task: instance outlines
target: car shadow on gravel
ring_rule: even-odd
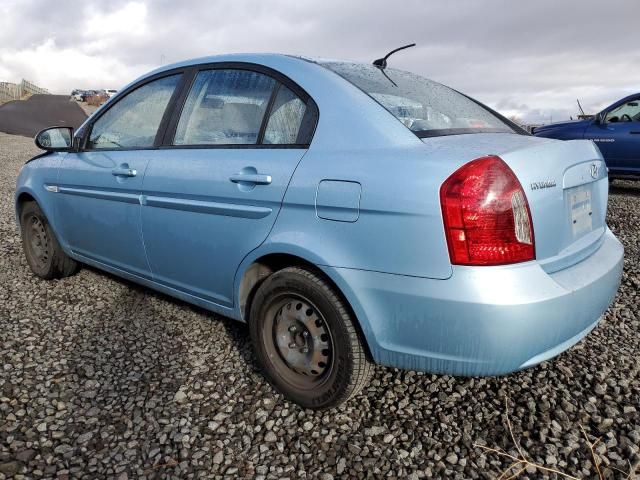
[[[59,448],[61,456],[68,454],[88,465],[94,457],[103,458],[119,454],[130,463],[127,472],[135,477],[142,471],[148,474],[162,464],[172,465],[182,459],[176,454],[184,448],[181,432],[185,419],[199,419],[192,427],[192,435],[198,432],[197,446],[206,443],[202,436],[209,421],[230,408],[230,398],[250,399],[249,404],[271,397],[273,405],[279,397],[259,375],[246,325],[181,301],[88,266],[84,266],[75,279],[86,285],[86,302],[79,296],[69,300],[78,312],[74,316],[81,323],[64,328],[68,333],[59,368],[51,387],[56,398],[65,405],[57,420],[65,438],[72,439],[71,445]],[[239,403],[233,407],[240,416],[245,404]],[[132,445],[123,452],[121,444]]]
[[[113,277],[114,281],[121,283],[122,295],[114,295],[111,302],[100,299],[96,306],[80,312],[85,326],[70,333],[71,344],[75,346],[67,356],[67,370],[72,377],[64,382],[72,392],[75,401],[88,408],[101,404],[100,408],[108,406],[109,415],[117,417],[131,410],[130,405],[123,404],[120,400],[135,398],[143,400],[138,406],[144,409],[144,402],[151,392],[167,401],[171,400],[189,370],[188,362],[183,358],[187,347],[182,343],[180,327],[155,307],[150,291],[132,283]],[[111,276],[83,266],[99,276]],[[113,392],[122,392],[123,396],[113,396]]]
[[[192,316],[208,322],[219,323],[226,333],[226,337],[251,370],[256,371],[260,370],[251,345],[248,325],[157,291],[123,278],[87,265],[82,265],[82,269],[89,271],[98,276],[105,277],[125,288],[125,295],[111,306],[113,312],[118,312],[120,316],[117,321],[125,323],[129,322],[133,325],[127,328],[145,327],[147,338],[153,331],[154,337],[171,337],[175,341],[183,335],[183,331],[171,332],[171,326],[166,325],[176,316],[166,311],[176,309],[181,316]],[[153,299],[170,304],[172,308],[168,309],[159,309],[155,306],[158,302]],[[178,351],[171,347],[172,353],[186,353],[188,347]],[[109,336],[110,332],[105,329],[101,334]],[[161,349],[167,346],[160,343],[157,348]],[[153,324],[149,325],[147,319],[154,319]],[[143,333],[136,330],[133,335]],[[138,322],[138,318],[145,319]]]

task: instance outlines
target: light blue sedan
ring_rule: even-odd
[[[76,131],[57,127],[39,133],[35,142],[48,152],[26,163],[17,181],[16,210],[27,261],[35,274],[47,280],[72,275],[81,263],[90,265],[248,324],[257,359],[272,383],[289,398],[305,407],[322,408],[348,400],[366,385],[373,364],[457,375],[500,375],[535,365],[568,349],[594,328],[616,294],[622,271],[623,248],[605,224],[608,190],[607,171],[600,153],[591,141],[560,141],[530,136],[496,112],[452,89],[408,72],[387,67],[280,55],[258,54],[218,56],[182,62],[153,71],[122,89]]]

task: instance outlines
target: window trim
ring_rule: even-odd
[[[97,152],[120,151],[153,150],[157,149],[161,144],[162,139],[166,130],[166,124],[173,109],[174,105],[179,93],[184,87],[185,79],[187,70],[183,67],[166,71],[147,77],[142,80],[119,92],[113,99],[108,107],[100,111],[96,115],[81,133],[80,142],[78,152]],[[162,117],[152,146],[138,147],[87,148],[88,142],[94,126],[97,121],[116,105],[125,97],[136,90],[148,84],[161,79],[176,75],[181,75],[181,76],[168,102]]]
[[[308,149],[313,140],[319,120],[319,110],[315,101],[305,90],[287,76],[278,71],[264,65],[248,62],[215,62],[196,65],[190,68],[192,75],[188,84],[184,86],[184,90],[173,107],[171,118],[167,126],[160,149],[218,149],[222,148],[233,149]],[[265,75],[276,81],[262,120],[258,138],[255,144],[208,144],[176,145],[172,144],[175,138],[177,127],[189,94],[195,79],[200,72],[213,70],[243,70]],[[265,144],[257,142],[262,142],[275,97],[281,85],[287,87],[305,103],[307,107],[297,140],[305,139],[299,135],[305,126],[305,132],[309,140],[303,143],[287,144]],[[305,121],[309,111],[312,115],[306,123],[313,122],[313,126],[306,126]]]
[[[268,123],[270,119],[273,112],[273,106],[278,95],[282,87],[282,83],[276,81],[276,83],[272,91],[263,116],[260,129],[256,140],[256,144],[260,145],[264,145],[264,137]]]

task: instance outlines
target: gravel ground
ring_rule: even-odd
[[[590,450],[581,430],[582,425],[592,441],[601,436],[595,448],[604,478],[626,478],[619,470],[637,469],[640,462],[640,313],[640,183],[616,182],[610,201],[609,223],[626,247],[625,271],[619,295],[600,326],[583,342],[554,361],[504,378],[465,379],[378,368],[370,385],[358,398],[339,408],[322,412],[305,411],[283,399],[262,379],[251,353],[247,327],[88,268],[69,279],[44,283],[31,275],[14,225],[13,196],[16,176],[22,163],[36,151],[30,139],[0,135],[0,478],[213,478],[218,477],[323,478],[387,476],[398,478],[496,478],[512,461],[473,445],[499,448],[518,455],[506,423],[506,399],[513,432],[530,461],[583,478],[597,478]],[[520,478],[546,478],[546,472],[529,467]]]
[[[88,103],[84,102],[76,102],[84,112],[88,118],[90,116],[100,107],[93,105],[89,105]]]

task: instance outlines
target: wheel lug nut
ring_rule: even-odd
[[[309,336],[309,332],[307,331],[305,331],[301,334],[303,334],[303,338],[304,336],[305,338]]]
[[[289,331],[291,332],[295,332],[297,329],[298,328],[294,325],[293,325],[289,327]]]
[[[309,351],[310,350],[306,347],[304,347],[300,349],[301,353],[308,353]]]
[[[294,343],[290,343],[289,346],[290,349],[293,349],[297,347],[298,346]]]

